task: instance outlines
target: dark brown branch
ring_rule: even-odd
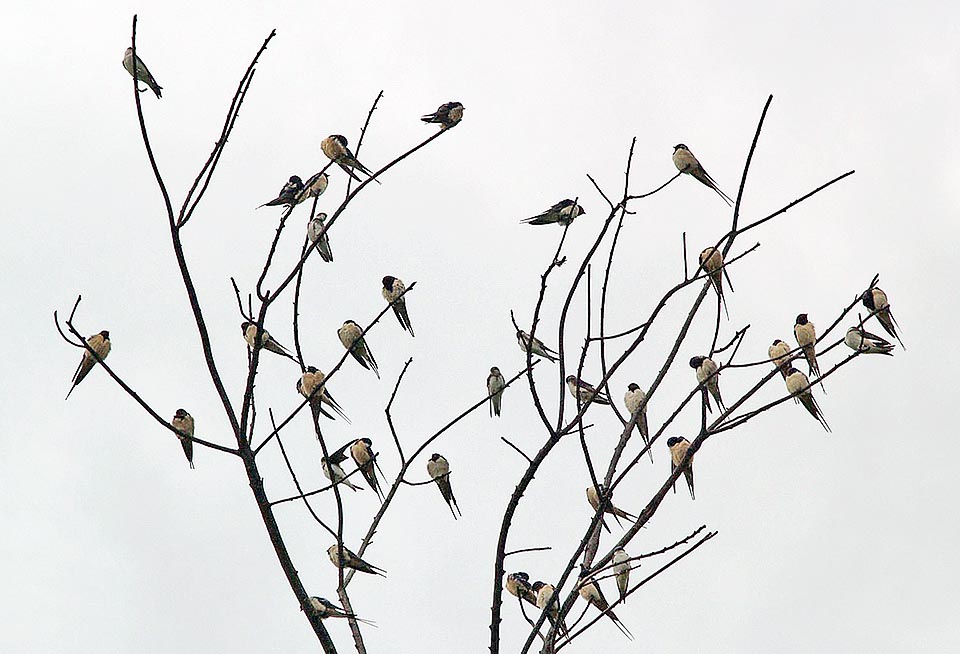
[[[532,459],[517,446],[507,439],[501,435],[501,440],[520,454],[523,458],[527,460],[528,463],[532,463]]]
[[[400,386],[402,380],[413,359],[411,356],[403,366],[385,409],[385,415],[401,461],[401,466],[406,461],[393,421],[391,411],[392,406]]]

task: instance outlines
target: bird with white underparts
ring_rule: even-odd
[[[336,567],[341,568],[353,569],[364,573],[378,575],[386,577],[385,570],[384,570],[365,561],[344,546],[340,547],[335,543],[328,548],[327,552],[331,561]]]
[[[409,332],[411,336],[415,336],[409,316],[404,295],[406,287],[400,279],[389,275],[383,277],[381,294],[386,301],[391,304],[398,321],[403,329]]]
[[[542,357],[554,363],[558,362],[558,353],[548,347],[539,339],[531,336],[522,330],[517,330],[517,336],[518,344],[524,353],[530,352],[534,355]]]
[[[457,519],[459,513],[462,518],[462,514],[453,493],[450,478],[450,468],[447,459],[438,453],[433,453],[426,465],[428,474],[437,485],[454,518]]]
[[[506,387],[505,380],[498,368],[494,366],[490,368],[490,373],[487,378],[486,384],[489,397],[490,417],[501,416],[501,407],[503,391]]]
[[[877,312],[876,315],[882,326],[891,336],[897,339],[901,346],[905,348],[897,332],[898,325],[892,313],[886,293],[878,287],[873,288],[864,292],[861,297],[863,305],[872,312]]]
[[[329,159],[335,163],[354,180],[361,182],[362,180],[356,175],[355,170],[359,170],[372,178],[373,173],[357,159],[348,147],[348,140],[342,135],[331,135],[322,140],[321,145],[321,150]],[[373,179],[376,183],[380,184],[379,180]]]
[[[144,83],[154,92],[158,99],[161,98],[161,92],[162,88],[157,82],[139,56],[134,54],[133,48],[131,47],[126,49],[123,59],[123,66],[131,76]],[[138,88],[138,93],[146,90]]]
[[[703,396],[707,409],[712,413],[709,396],[712,396],[716,402],[719,410],[725,411],[726,409],[722,399],[719,387],[719,379],[720,375],[718,367],[713,360],[707,357],[699,356],[691,357],[689,364],[696,372],[696,379],[704,390]]]
[[[338,337],[342,344],[359,364],[364,368],[373,371],[379,380],[380,377],[376,361],[364,337],[362,328],[353,320],[346,320],[338,331]]]
[[[788,371],[785,381],[788,392],[800,401],[800,402],[814,418],[818,420],[827,432],[832,431],[826,421],[820,408],[818,403],[812,393],[808,377],[803,373],[791,367]]]
[[[672,437],[667,440],[667,445],[671,455],[671,475],[680,465],[684,466],[683,471],[688,487],[689,492],[692,500],[695,500],[693,464],[693,455],[684,464],[684,460],[691,443],[684,437]],[[673,489],[676,493],[676,486],[674,482]]]
[[[193,459],[194,451],[192,438],[195,432],[195,422],[193,417],[184,409],[180,408],[175,413],[175,415],[171,422],[171,426],[175,429],[182,446],[183,451],[188,461],[190,468],[194,470],[194,464]]]
[[[725,202],[729,206],[733,205],[733,200],[719,188],[716,182],[703,167],[686,145],[681,143],[674,146],[674,151],[672,157],[674,164],[679,171],[690,175],[706,186],[714,190]]]
[[[849,348],[867,354],[880,354],[892,356],[892,351],[895,346],[885,339],[869,332],[860,326],[852,326],[847,331],[845,335],[844,342]]]
[[[72,384],[64,400],[66,400],[77,386],[82,382],[94,367],[98,361],[103,361],[111,351],[111,343],[108,330],[104,330],[86,339],[86,344],[89,349],[85,349],[80,363],[71,380]]]

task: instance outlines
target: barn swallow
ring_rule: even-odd
[[[333,262],[333,256],[328,233],[323,231],[327,214],[320,211],[308,224],[307,233],[309,239],[315,246],[322,260],[326,262]]]
[[[696,356],[690,359],[689,365],[696,370],[696,375],[698,382],[706,388],[716,401],[719,410],[725,411],[726,409],[722,399],[719,387],[719,374],[717,365],[709,358],[701,356]],[[712,412],[708,394],[704,393],[704,398],[708,411]]]
[[[449,478],[450,473],[449,464],[445,457],[437,453],[433,453],[426,465],[428,474],[437,484],[443,498],[448,505],[454,518],[457,519],[457,512],[462,518],[462,513],[459,508],[452,491],[452,487]]]
[[[673,161],[676,167],[680,172],[689,174],[702,183],[712,189],[731,207],[734,201],[720,189],[715,181],[703,167],[687,146],[681,143],[674,146]]]
[[[350,488],[355,491],[361,491],[363,488],[354,484],[348,479],[346,474],[340,464],[347,459],[347,451],[353,443],[353,440],[337,450],[328,454],[328,458],[321,457],[321,466],[324,476],[334,484],[339,483]]]
[[[568,388],[573,397],[580,403],[584,405],[588,404],[592,402],[603,405],[610,405],[610,398],[602,391],[594,388],[591,384],[579,379],[574,375],[568,375],[565,380]]]
[[[619,619],[613,611],[609,610],[610,606],[595,582],[581,577],[579,589],[579,593],[587,602],[606,614],[614,623],[629,639],[633,639],[632,635],[623,623]]]
[[[854,326],[849,328],[846,333],[844,341],[847,346],[856,351],[860,351],[866,354],[874,353],[888,355],[892,356],[892,350],[895,346],[885,339],[869,332],[858,326]]]
[[[618,548],[613,554],[612,560],[613,564],[613,571],[616,575],[616,579],[621,601],[625,601],[629,583],[630,569],[629,555],[622,548]]]
[[[350,353],[360,364],[364,368],[373,371],[379,379],[380,377],[377,364],[362,334],[362,329],[354,320],[347,320],[337,332],[339,339],[344,346]]]
[[[372,178],[373,174],[369,169],[359,162],[349,149],[347,139],[341,135],[330,135],[321,142],[321,150],[328,158],[334,162],[352,178],[358,182],[362,181],[353,170],[358,169]],[[379,184],[379,180],[373,180]]]
[[[376,461],[377,454],[372,451],[372,440],[368,438],[362,438],[354,441],[350,448],[350,453],[352,458],[367,482],[381,500],[382,502],[383,496],[376,472],[379,467]]]
[[[308,366],[297,383],[296,387],[298,392],[310,401],[310,405],[315,419],[321,414],[332,420],[336,419],[322,408],[322,404],[328,405],[347,422],[351,423],[341,407],[324,386],[325,375],[314,366]]]
[[[157,82],[139,56],[135,56],[132,47],[126,49],[123,60],[123,66],[131,76],[134,76],[134,61],[136,66],[136,78],[141,82],[145,83],[156,95],[159,100],[162,88]],[[147,90],[138,88],[139,91]]]
[[[671,475],[675,470],[681,464],[691,443],[685,438],[681,437],[672,437],[667,440],[667,445],[671,454]],[[691,456],[683,471],[691,497],[695,501],[693,463],[693,457]],[[672,489],[676,492],[675,482]]]
[[[612,495],[607,499],[607,503],[604,509],[604,513],[612,514],[621,526],[620,517],[630,521],[635,521],[638,517],[614,506],[612,502]],[[604,491],[604,485],[599,485],[600,494],[598,494],[597,489],[593,486],[586,488],[586,495],[589,503],[595,511],[599,510],[600,504],[600,496]],[[601,525],[609,532],[610,530],[604,519],[601,516]]]
[[[768,349],[768,357],[773,362],[780,371],[785,380],[792,358],[790,355],[791,349],[787,343],[777,338]]]
[[[313,174],[302,186],[302,188],[296,196],[295,203],[299,204],[311,198],[318,197],[324,193],[329,183],[329,176],[324,172]]]
[[[311,610],[318,614],[321,619],[334,618],[343,618],[352,619],[371,626],[376,626],[374,622],[360,618],[354,614],[345,611],[331,602],[324,598],[312,596],[309,599]]]
[[[820,422],[827,432],[832,432],[824,417],[820,408],[809,387],[809,380],[805,374],[792,367],[788,371],[786,379],[786,386],[789,393],[799,400],[812,416]]]
[[[876,315],[885,331],[899,341],[901,346],[905,348],[896,330],[899,326],[892,313],[887,296],[880,288],[876,287],[864,292],[861,297],[863,305],[872,312],[877,311]]]
[[[492,367],[486,382],[487,390],[490,397],[489,404],[491,417],[501,415],[501,406],[503,390],[505,389],[505,380],[498,367]]]
[[[724,261],[721,252],[713,247],[708,247],[701,252],[699,256],[700,267],[709,275],[712,284],[717,293],[727,318],[729,321],[729,315],[723,291],[722,281],[725,275],[731,291],[733,291],[732,284],[724,266],[723,268]]]
[[[632,417],[634,416],[646,397],[644,391],[635,383],[630,383],[624,397],[624,402],[628,411]],[[648,427],[646,405],[636,419],[636,425],[646,446],[649,446],[649,431]],[[652,449],[648,447],[648,451],[651,461],[653,461]]]
[[[794,332],[797,343],[802,349],[804,355],[808,363],[810,374],[819,377],[820,372],[816,357],[816,353],[815,348],[817,339],[814,324],[808,320],[808,315],[804,313],[797,316]]]
[[[303,190],[304,186],[300,177],[294,174],[283,187],[276,198],[256,208],[261,208],[265,206],[282,206],[292,207],[298,203],[298,197]]]
[[[86,345],[96,353],[96,358],[89,350],[85,349],[81,361],[72,378],[72,384],[65,398],[67,400],[74,389],[89,373],[97,362],[97,356],[100,360],[104,360],[110,352],[111,348],[111,342],[109,338],[109,331],[104,330],[86,339]]]
[[[338,549],[336,542],[328,548],[327,553],[332,563],[339,568],[351,568],[363,573],[374,574],[386,577],[385,571],[381,568],[371,565],[363,560],[344,546]]]
[[[536,581],[531,585],[531,590],[536,597],[536,606],[542,610],[549,605],[550,609],[547,612],[547,617],[551,625],[557,626],[557,620],[559,613],[559,607],[557,602],[550,603],[555,593],[555,587],[551,584],[545,583],[541,581]],[[558,626],[560,633],[566,635],[568,630],[564,621],[561,621]]]
[[[195,422],[193,417],[185,410],[181,408],[177,410],[173,419],[170,424],[178,433],[178,437],[181,442],[182,448],[191,468],[194,469],[193,456],[193,441],[189,439],[194,436],[195,430]]]
[[[507,574],[505,583],[505,587],[509,593],[522,600],[525,600],[535,606],[537,605],[537,597],[533,592],[529,579],[529,575],[524,571]]]
[[[405,292],[406,288],[403,282],[399,279],[389,275],[382,278],[382,296],[388,303],[392,303],[393,309],[396,316],[403,329],[409,331],[412,337],[415,335],[408,314],[405,302],[405,298],[400,296]]]
[[[554,363],[558,362],[558,353],[549,348],[541,341],[533,336],[533,338],[525,332],[518,330],[517,335],[518,343],[522,351],[526,353],[529,350],[533,354],[544,358]]]
[[[540,214],[529,218],[523,219],[521,223],[535,225],[558,224],[562,226],[570,225],[576,217],[582,215],[586,212],[580,205],[569,199],[564,199],[549,208]]]
[[[264,329],[260,338],[261,348],[288,358],[297,363],[296,358],[284,347],[272,338],[268,331]],[[256,344],[258,330],[255,323],[249,321],[245,321],[240,325],[245,339],[249,347],[254,348]]]
[[[426,123],[436,123],[441,125],[441,129],[444,130],[454,127],[460,122],[463,116],[464,108],[460,102],[448,102],[443,104],[433,113],[422,116],[421,120]]]

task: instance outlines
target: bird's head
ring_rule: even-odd
[[[675,437],[672,437],[668,438],[667,443],[668,448],[672,447],[682,441],[682,439],[683,438],[674,436]]]
[[[688,150],[688,147],[684,144],[681,143],[674,146],[674,152],[678,151],[679,150]]]
[[[388,291],[393,292],[393,285],[396,280],[396,278],[390,275],[383,277],[382,282],[384,288]]]
[[[706,357],[700,356],[695,356],[690,359],[689,363],[690,367],[696,369],[700,367],[704,361],[705,361]]]
[[[103,330],[100,332],[100,336],[104,339],[105,339],[109,340],[109,331],[107,330]]]
[[[635,391],[640,390],[640,387],[635,383],[630,383],[628,386],[628,391]]]
[[[177,410],[175,414],[175,418],[179,419],[183,419],[189,416],[189,413],[185,410],[181,408]]]
[[[806,313],[802,313],[797,316],[796,320],[796,324],[801,325],[806,325],[808,322],[808,316]]]
[[[575,376],[571,374],[566,377],[565,381],[569,384],[576,384],[577,380],[576,376]]]

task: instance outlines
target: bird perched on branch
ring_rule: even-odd
[[[685,457],[690,446],[690,442],[685,437],[672,437],[667,440],[667,445],[671,455],[671,474],[682,464]],[[692,455],[684,467],[683,471],[691,497],[695,501],[693,463],[693,457]],[[674,482],[673,489],[676,493],[676,487]]]
[[[355,440],[350,447],[350,453],[352,458],[367,482],[381,500],[383,500],[383,496],[375,470],[380,468],[376,461],[377,455],[372,449],[372,441],[369,437]]]
[[[277,197],[261,205],[256,208],[261,208],[267,206],[284,206],[291,207],[297,204],[299,196],[303,190],[304,186],[300,177],[296,175],[292,175],[282,188]]]
[[[578,378],[574,375],[568,375],[565,380],[568,388],[572,396],[580,403],[584,405],[594,402],[595,404],[607,405],[611,404],[610,399],[606,393],[600,390],[596,389],[590,384]]]
[[[321,457],[320,461],[323,475],[334,484],[339,483],[355,491],[362,491],[363,488],[354,484],[348,479],[346,474],[340,464],[346,460],[347,456],[346,451],[353,445],[354,441],[350,441],[339,449],[329,454],[327,458]]]
[[[901,346],[905,348],[897,332],[898,325],[892,313],[887,296],[884,291],[877,287],[864,292],[861,297],[863,305],[872,312],[877,311],[876,315],[885,331],[900,342]]]
[[[300,204],[308,199],[318,197],[324,193],[329,183],[329,177],[324,171],[313,175],[304,183],[301,190],[296,197],[296,204]]]
[[[549,348],[540,340],[531,336],[522,330],[518,330],[517,335],[518,343],[522,351],[525,353],[529,351],[533,354],[544,358],[554,363],[558,362],[558,353]]]
[[[303,397],[308,398],[315,421],[321,414],[334,421],[336,419],[322,408],[324,403],[329,406],[348,423],[351,422],[340,406],[325,387],[325,375],[314,366],[308,366],[298,381],[296,386],[297,390]]]
[[[193,455],[194,450],[192,438],[195,432],[195,422],[193,417],[185,410],[180,407],[176,412],[171,425],[177,433],[185,455],[189,463],[190,468],[194,470]]]
[[[629,556],[622,547],[614,551],[612,559],[613,565],[612,569],[615,574],[621,601],[625,601],[629,585],[630,567]]]
[[[321,619],[332,618],[342,618],[353,619],[357,621],[372,626],[377,626],[374,622],[367,620],[361,618],[352,613],[348,612],[322,597],[312,596],[309,599],[310,607]]]
[[[158,99],[160,98],[162,89],[139,56],[134,54],[133,47],[126,48],[123,60],[123,66],[131,76],[146,84],[154,92]],[[138,88],[138,93],[146,90]],[[136,67],[136,75],[134,72]]]
[[[339,568],[347,568],[354,569],[360,572],[387,577],[383,569],[366,562],[344,546],[339,548],[336,543],[328,548],[327,553],[332,563]]]
[[[708,247],[701,252],[699,256],[700,265],[705,272],[708,273],[712,284],[718,295],[720,301],[723,306],[726,317],[729,321],[729,315],[726,304],[722,286],[723,276],[726,276],[727,282],[731,291],[733,291],[732,284],[724,266],[724,260],[720,251],[713,247]]]
[[[464,106],[459,102],[448,102],[441,105],[435,112],[422,116],[421,120],[426,123],[433,123],[440,124],[442,131],[456,126],[462,119],[464,110]]]
[[[407,331],[413,336],[415,336],[409,317],[403,295],[406,290],[404,283],[398,278],[389,275],[382,278],[382,297],[389,303],[391,303],[395,314],[402,328]]]
[[[436,483],[454,518],[457,519],[457,513],[462,515],[452,491],[452,487],[449,479],[450,471],[449,464],[445,457],[437,453],[433,453],[426,465],[428,474]]]
[[[776,366],[780,371],[785,380],[792,358],[790,355],[791,349],[787,343],[777,338],[768,349],[768,357]]]
[[[555,204],[540,214],[526,219],[522,219],[521,223],[535,225],[558,224],[562,226],[566,226],[572,223],[575,218],[585,213],[585,211],[580,205],[569,199],[564,199]]]
[[[624,403],[632,418],[635,415],[646,398],[644,391],[635,383],[630,383],[624,397]],[[636,425],[646,446],[648,446],[648,453],[652,463],[653,459],[652,449],[649,448],[649,432],[647,418],[646,406],[644,405],[642,410],[636,419]]]
[[[703,396],[708,410],[712,413],[712,410],[707,392],[712,395],[716,402],[719,410],[725,411],[726,409],[722,399],[719,387],[719,378],[720,374],[717,366],[713,360],[709,358],[701,356],[696,356],[691,358],[689,364],[691,368],[695,369],[697,381],[705,388]]]
[[[80,384],[93,368],[96,363],[105,359],[110,352],[111,348],[111,342],[109,336],[109,331],[104,330],[86,339],[86,344],[91,349],[85,349],[81,361],[72,378],[72,384],[64,400],[69,398],[75,387]]]
[[[786,386],[789,393],[799,400],[811,415],[820,422],[827,432],[831,431],[816,400],[812,394],[809,380],[805,374],[792,367],[788,371],[786,379]]]
[[[501,409],[502,395],[506,385],[505,380],[498,367],[491,367],[486,383],[487,390],[490,397],[489,402],[491,417],[501,415]]]
[[[612,495],[607,499],[607,503],[603,511],[614,516],[618,523],[622,526],[619,518],[623,518],[629,521],[635,521],[638,517],[614,506],[612,502]],[[604,485],[599,484],[599,494],[597,488],[591,486],[586,489],[586,496],[591,507],[597,512],[600,508],[600,497],[605,491]],[[601,525],[609,532],[610,530],[604,519],[601,516]]]
[[[808,363],[810,374],[819,377],[820,373],[819,367],[817,361],[815,348],[817,340],[815,328],[814,324],[808,320],[808,316],[805,312],[797,316],[794,331],[795,337],[798,344],[802,349],[804,355]]]
[[[551,625],[557,626],[561,634],[567,635],[568,631],[567,627],[564,621],[560,621],[558,626],[559,610],[559,606],[557,602],[550,603],[555,591],[555,587],[551,584],[545,583],[541,581],[535,581],[531,587],[531,591],[536,595],[536,606],[542,610],[549,606],[547,613],[547,617]]]
[[[321,142],[321,149],[324,154],[352,178],[358,182],[362,181],[353,170],[357,169],[369,176],[372,177],[373,173],[361,163],[355,157],[348,147],[348,140],[342,135],[330,135]],[[374,179],[374,181],[380,184],[379,180]]]
[[[319,211],[311,220],[308,224],[307,233],[309,239],[315,246],[322,260],[326,262],[333,262],[333,256],[328,232],[324,231],[325,221],[327,214]]]
[[[263,329],[259,339],[261,348],[265,350],[288,358],[297,363],[296,358],[283,346],[273,339],[267,330]],[[248,321],[244,321],[241,325],[245,340],[250,348],[256,348],[258,330],[255,323]]]
[[[686,145],[681,143],[674,146],[673,161],[677,169],[682,173],[687,173],[708,187],[714,190],[725,202],[729,206],[733,205],[733,200],[720,189],[715,181],[703,167]]]
[[[524,600],[535,606],[537,605],[537,596],[532,592],[532,587],[529,581],[529,575],[525,572],[520,571],[508,574],[505,581],[505,587],[509,593],[513,595],[519,599]]]
[[[340,341],[358,363],[364,368],[373,371],[379,380],[380,377],[377,364],[365,340],[362,329],[354,320],[347,320],[337,332]]]
[[[856,351],[860,351],[866,354],[882,354],[892,356],[892,352],[894,345],[885,339],[869,332],[859,326],[852,326],[847,330],[844,341],[847,346]]]
[[[590,604],[607,615],[628,639],[632,640],[633,638],[630,632],[612,610],[608,610],[610,606],[596,583],[588,578],[581,577],[579,589],[579,594]]]

